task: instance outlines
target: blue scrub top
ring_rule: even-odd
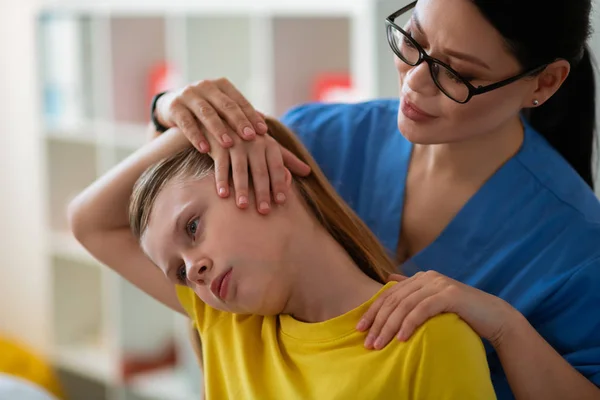
[[[500,168],[465,205],[434,242],[399,267],[405,275],[411,275],[419,271],[435,270],[447,276],[502,298],[519,310],[545,339],[572,365],[595,384],[600,386],[600,203],[592,191],[563,158],[525,121],[524,141],[521,150]],[[393,255],[398,243],[407,171],[412,145],[399,132],[397,126],[398,100],[378,100],[359,104],[307,104],[292,109],[282,117],[282,121],[298,134],[337,191],[368,225]],[[493,383],[499,399],[514,399],[494,348],[485,342]]]

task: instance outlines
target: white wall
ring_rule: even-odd
[[[2,57],[0,64],[0,169],[0,334],[14,335],[42,351],[46,348],[47,333],[46,282],[42,242],[44,236],[41,203],[41,155],[40,142],[37,137],[37,106],[35,80],[34,21],[33,16],[35,0],[0,0],[0,53]]]

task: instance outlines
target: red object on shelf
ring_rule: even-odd
[[[313,85],[313,100],[320,102],[346,102],[356,100],[355,88],[353,86],[350,74],[346,73],[322,73],[317,76]]]
[[[147,103],[150,104],[153,96],[158,93],[176,88],[176,87],[180,86],[179,74],[175,66],[167,62],[164,61],[157,64],[150,69],[148,80],[148,84]]]

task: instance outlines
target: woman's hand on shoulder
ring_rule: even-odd
[[[481,337],[491,342],[495,347],[499,345],[505,333],[518,318],[519,312],[502,299],[447,277],[435,271],[418,272],[410,278],[400,275],[391,275],[389,280],[399,282],[380,295],[364,315],[356,328],[361,331],[369,331],[365,343],[366,348],[381,349],[391,342],[394,336],[401,341],[408,340],[415,330],[432,317],[442,313],[455,313],[460,317]]]
[[[255,108],[226,78],[214,80],[204,80],[176,91],[165,94],[158,100],[156,110],[158,120],[168,127],[178,127],[193,145],[201,152],[210,154],[215,162],[216,190],[220,197],[230,196],[229,184],[231,175],[238,207],[246,209],[249,203],[249,184],[251,175],[256,207],[260,213],[267,214],[271,207],[272,199],[279,204],[285,202],[287,192],[285,183],[286,167],[296,174],[302,176],[310,174],[310,168],[287,150],[283,148],[269,135],[265,116]]]

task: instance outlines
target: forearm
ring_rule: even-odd
[[[72,201],[69,207],[69,217],[71,228],[76,237],[80,238],[91,232],[106,231],[129,226],[128,213],[128,206],[133,187],[137,180],[146,169],[158,161],[182,150],[190,145],[186,138],[178,131],[173,129],[166,132],[160,137],[144,146],[111,170],[87,188]]]
[[[517,400],[541,399],[550,400],[572,400],[600,399],[600,389],[588,380],[576,370],[544,340],[522,315],[518,314],[514,317],[515,322],[499,340],[495,347],[512,390]]]

